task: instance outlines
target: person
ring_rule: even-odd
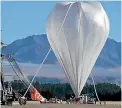
[[[96,97],[94,100],[94,101],[96,105]]]
[[[55,104],[57,102],[56,95],[55,97]]]
[[[62,104],[62,99],[60,99],[60,103]]]
[[[104,105],[106,105],[106,101],[104,101]]]
[[[100,104],[101,106],[101,102],[100,100]]]

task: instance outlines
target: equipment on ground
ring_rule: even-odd
[[[30,86],[29,91],[31,95],[31,99],[34,100],[42,101],[43,103],[44,99],[43,96],[39,93],[33,85],[32,84],[31,86],[29,81],[28,79],[21,70],[20,68],[13,57],[12,56],[11,54],[1,54],[1,73],[0,71],[1,79],[1,84],[2,88],[1,93],[2,97],[1,99],[1,103],[4,104],[12,105],[12,101],[14,100],[13,93],[16,94],[18,94],[14,91],[16,90],[10,92],[10,91],[7,90],[11,89],[12,91],[12,83],[10,87],[9,85],[9,88],[6,88],[4,85],[4,78],[2,64],[3,66],[3,60],[7,60],[9,63],[14,72],[21,82],[27,87],[29,86],[29,84]],[[25,99],[21,96],[22,97],[18,97],[18,98],[20,105],[25,105],[26,103],[26,99]],[[4,45],[3,41],[2,43],[2,47]],[[3,48],[4,47],[0,48],[3,49]]]

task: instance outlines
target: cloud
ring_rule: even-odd
[[[43,65],[39,72],[37,76],[52,77],[61,78],[65,78],[65,75],[63,70],[59,64],[58,63],[56,64],[43,64]],[[120,78],[121,74],[121,69],[120,67],[116,68],[113,68],[109,69],[98,67],[96,67],[92,69],[93,75],[96,76],[107,77],[111,77]],[[23,63],[18,63],[18,64],[22,71],[26,76],[35,75],[35,74],[37,71],[40,65],[39,64]],[[3,68],[4,74],[12,74],[12,73],[14,74],[12,69],[8,62],[6,61],[4,61],[3,64]]]

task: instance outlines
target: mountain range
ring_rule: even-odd
[[[17,40],[8,45],[7,46],[3,51],[4,54],[8,54],[8,53],[13,55],[17,62],[27,63],[40,64],[46,55],[50,47],[49,43],[48,42],[46,34],[41,34],[43,35],[33,35],[26,38]],[[115,40],[108,38],[104,47],[99,56],[95,65],[95,66],[99,67],[108,68],[113,68],[120,67],[121,65],[121,42],[116,42]],[[57,60],[53,52],[54,51],[51,51],[45,62],[45,64],[56,64],[57,62]]]

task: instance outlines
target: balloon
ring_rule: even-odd
[[[108,35],[109,33],[109,21],[107,15],[102,6],[99,2],[93,2],[89,1],[91,2],[65,2],[57,3],[53,10],[50,14],[47,20],[47,23],[46,28],[48,40],[60,64],[63,68],[67,78],[75,94],[76,98],[78,98],[93,67],[105,43]]]

